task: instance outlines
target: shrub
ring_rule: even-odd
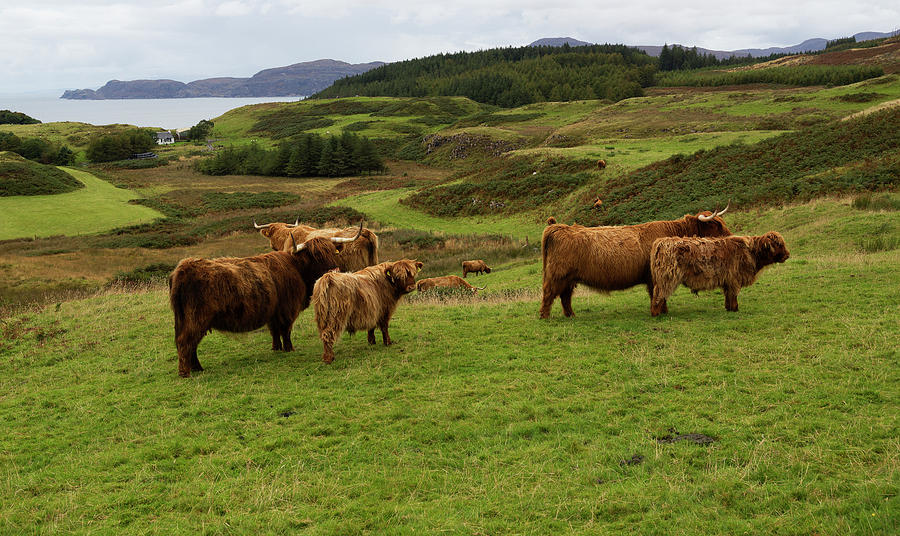
[[[119,272],[111,279],[110,284],[134,283],[146,283],[166,280],[175,267],[175,264],[167,263],[154,263],[145,266],[136,268],[130,271],[124,272]]]

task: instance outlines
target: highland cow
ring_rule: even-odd
[[[254,227],[270,240],[270,245],[274,251],[291,251],[292,240],[299,243],[315,237],[350,237],[356,234],[357,230],[354,226],[343,229],[333,228],[319,229],[305,225],[299,224],[299,217],[295,224],[273,223],[258,226],[254,220]],[[367,228],[363,228],[360,239],[345,246],[342,252],[340,270],[347,272],[353,272],[369,266],[378,264],[378,238],[376,234]]]
[[[491,273],[491,268],[489,268],[483,260],[472,260],[470,261],[463,261],[462,264],[463,277],[465,278],[468,273],[474,273],[479,276],[482,272],[487,273]]]
[[[597,164],[597,169],[600,170],[604,170],[607,165],[606,161],[603,159],[598,159]]]
[[[333,345],[343,332],[367,331],[368,344],[375,344],[375,327],[380,328],[384,345],[392,344],[388,331],[388,325],[400,298],[416,288],[415,276],[424,263],[405,259],[394,262],[386,262],[351,273],[327,272],[314,285],[312,296],[316,322],[323,345],[323,362],[330,363],[334,360]]]
[[[727,236],[731,234],[720,216],[727,211],[727,207],[721,211],[703,212],[696,215],[686,215],[678,220],[652,222],[636,225],[608,227],[586,227],[576,224],[572,225],[558,224],[551,216],[543,233],[541,246],[543,266],[542,303],[540,309],[540,318],[548,318],[554,300],[559,296],[565,317],[574,316],[571,303],[574,290],[579,283],[602,292],[627,289],[642,284],[647,286],[648,293],[652,293],[652,282],[650,272],[650,252],[654,239],[669,236]]]
[[[341,256],[335,245],[356,240],[358,236],[353,238],[333,237],[329,239],[320,237],[295,245],[293,252],[272,252],[252,257],[207,259],[186,258],[179,263],[168,279],[170,302],[174,315],[175,341],[178,354],[178,374],[187,378],[192,371],[203,371],[197,356],[197,345],[211,329],[230,332],[248,332],[267,325],[271,334],[273,350],[292,351],[291,331],[294,322],[301,311],[309,306],[311,291],[315,282],[323,273],[338,266]]]
[[[760,236],[733,236],[722,238],[661,238],[654,242],[650,257],[651,274],[654,285],[651,300],[651,316],[667,312],[667,299],[681,283],[695,292],[721,288],[725,296],[725,308],[729,311],[738,311],[737,296],[741,289],[754,283],[762,269],[775,263],[783,263],[790,255],[781,234],[773,231]]]
[[[454,275],[444,276],[419,280],[416,284],[416,291],[423,292],[439,287],[448,288],[462,288],[470,290],[474,293],[479,290],[483,290],[487,287],[475,287],[468,283],[461,277]]]

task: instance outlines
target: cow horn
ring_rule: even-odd
[[[300,252],[302,250],[306,247],[306,242],[304,242],[298,245],[295,240],[293,233],[289,233],[294,247],[294,251],[296,252]]]
[[[261,229],[269,227],[272,224],[258,225],[256,222],[254,217],[253,221],[254,227],[257,229]]]
[[[698,215],[698,220],[705,222],[709,221],[716,217],[723,215],[727,211],[730,206],[730,199],[726,206],[722,211],[718,211],[718,207],[713,211],[711,216]]]
[[[720,216],[724,214],[728,209],[730,205],[730,200],[729,200],[726,206],[722,211],[718,212],[715,213],[714,216]]]
[[[338,243],[350,242],[356,240],[361,234],[363,227],[363,223],[361,220],[360,224],[359,229],[357,233],[353,238],[339,237],[330,237],[331,241]]]
[[[486,285],[482,287],[472,287],[476,290],[481,291],[479,290],[484,290],[486,287]]]
[[[296,219],[294,224],[286,224],[290,227],[296,227],[300,224],[299,223],[300,216],[298,215]]]

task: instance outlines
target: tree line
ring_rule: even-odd
[[[642,88],[652,84],[658,61],[640,50],[622,45],[597,45],[574,47],[565,45],[561,47],[546,46],[490,49],[485,51],[443,54],[388,64],[361,74],[339,80],[311,98],[329,98],[355,95],[413,97],[440,96],[464,96],[479,102],[506,107],[515,107],[535,102],[592,99],[607,99],[615,101],[644,94]]]
[[[10,132],[0,131],[0,151],[8,151],[16,153],[27,159],[44,164],[57,165],[68,165],[75,162],[75,154],[68,146],[37,138],[21,138]]]
[[[210,175],[255,175],[300,177],[319,176],[338,177],[383,171],[384,164],[370,139],[346,132],[341,135],[325,137],[315,134],[303,134],[282,143],[276,148],[267,150],[254,143],[246,146],[225,148],[212,157],[199,162],[196,167],[200,172]]]
[[[0,124],[38,124],[42,122],[23,113],[5,109],[0,111]]]

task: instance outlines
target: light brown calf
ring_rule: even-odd
[[[773,231],[760,236],[735,236],[720,238],[661,238],[655,241],[652,248],[650,261],[653,290],[651,301],[651,316],[667,312],[667,299],[681,283],[694,291],[722,288],[725,295],[725,308],[729,311],[738,311],[737,297],[741,288],[753,284],[763,268],[772,264],[785,262],[790,256],[783,239],[779,233]]]
[[[384,345],[392,344],[388,331],[388,325],[400,298],[416,288],[415,276],[424,263],[405,259],[394,262],[386,262],[351,273],[327,272],[315,284],[312,294],[316,322],[323,345],[323,362],[330,363],[334,360],[333,346],[342,332],[368,331],[368,344],[375,344],[374,330],[377,326],[381,330]]]

